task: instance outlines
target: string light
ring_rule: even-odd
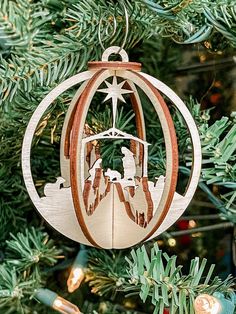
[[[196,226],[197,225],[195,220],[190,220],[189,223],[189,228],[195,228]]]
[[[81,250],[79,252],[74,262],[68,279],[67,282],[68,291],[71,293],[78,289],[85,277],[84,270],[86,266],[88,258],[87,253],[87,251],[84,246],[83,246]]]
[[[78,289],[85,276],[82,268],[75,268],[75,269],[71,271],[67,282],[68,290],[71,294],[72,293],[77,289]]]
[[[66,300],[58,296],[55,300],[52,307],[56,310],[60,312],[60,313],[67,314],[77,314],[81,313],[78,308],[78,307]]]
[[[35,293],[35,298],[42,303],[56,310],[60,313],[65,314],[82,314],[76,305],[75,305],[70,302],[59,296],[54,292],[48,289],[38,289]]]
[[[198,314],[217,314],[221,313],[221,305],[218,299],[213,296],[206,294],[200,294],[196,299],[194,303],[195,313]]]
[[[225,297],[223,293],[218,292],[214,292],[213,295],[204,294],[200,294],[195,300],[194,304],[195,314],[231,314],[235,313],[235,295],[231,295],[231,297]]]
[[[176,246],[176,240],[173,238],[169,238],[168,241],[169,246],[173,247]]]

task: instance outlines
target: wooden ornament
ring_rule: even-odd
[[[200,175],[201,161],[201,145],[196,125],[188,109],[177,95],[163,83],[141,71],[141,64],[129,62],[127,53],[122,49],[120,53],[122,61],[108,61],[111,54],[120,51],[119,47],[110,47],[103,54],[102,61],[89,63],[89,71],[78,74],[66,80],[55,88],[44,98],[35,111],[27,127],[22,148],[22,167],[25,184],[32,201],[43,217],[57,230],[69,238],[84,244],[105,248],[124,248],[152,238],[164,231],[180,217],[190,202],[196,189]],[[62,130],[60,155],[61,175],[55,183],[49,183],[45,185],[43,198],[39,196],[33,181],[30,164],[31,154],[31,146],[35,131],[42,116],[57,97],[65,91],[77,84],[81,84],[68,109]],[[142,90],[152,105],[159,119],[163,132],[166,150],[166,175],[158,177],[154,183],[148,179],[148,152],[150,144],[146,141],[146,130],[142,104],[138,90]],[[174,125],[170,112],[161,94],[169,98],[180,113],[189,129],[193,148],[193,162],[191,175],[186,192],[182,195],[178,194],[176,190],[178,171],[178,148]],[[112,103],[112,127],[95,135],[86,123],[87,113],[96,92],[105,97],[103,102]],[[123,140],[129,141],[130,147],[121,146],[121,161],[123,168],[122,173],[110,167],[103,169],[103,162],[99,144],[104,140],[108,141]],[[129,134],[117,128],[116,121],[119,102],[125,103],[124,95],[129,98],[135,115],[136,134]]]

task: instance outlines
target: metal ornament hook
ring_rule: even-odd
[[[126,44],[129,30],[129,19],[128,12],[124,3],[123,1],[122,4],[124,9],[125,19],[125,34],[124,39],[122,44],[117,51],[118,52],[113,52],[116,54],[120,54]],[[99,42],[103,50],[105,51],[106,49],[102,41],[101,34],[101,28],[104,16],[106,15],[104,14],[103,14],[99,22],[98,29],[98,36]],[[117,29],[117,19],[114,14],[113,16],[112,14],[113,26],[113,32],[111,33],[110,38],[112,38],[115,36]],[[108,25],[105,31],[106,35],[109,36],[109,25]]]

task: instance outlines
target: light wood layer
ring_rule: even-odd
[[[35,186],[31,171],[31,147],[35,131],[36,131],[38,124],[43,115],[57,97],[70,88],[80,83],[90,79],[95,72],[87,71],[76,75],[64,81],[55,88],[43,99],[34,112],[28,124],[23,141],[22,150],[22,157],[21,159],[24,182],[30,197],[34,205],[42,216],[51,226],[64,235],[75,241],[90,245],[90,243],[86,238],[83,233],[80,226],[77,221],[74,208],[71,204],[72,197],[68,196],[64,196],[68,193],[66,190],[64,195],[61,190],[60,193],[56,194],[56,201],[51,195],[46,203],[46,199],[40,198]]]
[[[81,177],[80,164],[83,164],[83,153],[81,149],[82,137],[82,132],[86,119],[88,109],[92,99],[96,91],[103,81],[114,74],[108,70],[98,72],[88,84],[85,92],[81,96],[76,111],[73,125],[76,127],[72,129],[71,144],[71,181],[73,198],[76,212],[79,222],[85,235],[91,243],[96,241],[98,245],[106,248],[113,247],[120,247],[119,238],[119,232],[115,232],[117,221],[113,216],[111,223],[113,226],[113,234],[105,233],[99,234],[96,230],[92,230],[85,209],[83,202],[81,187],[82,182]],[[132,81],[140,87],[147,95],[153,104],[156,110],[163,128],[167,152],[167,166],[166,181],[158,209],[154,217],[146,227],[142,228],[134,223],[133,228],[129,231],[134,235],[131,239],[127,239],[127,246],[132,246],[146,238],[146,235],[155,232],[157,224],[156,221],[160,224],[163,217],[163,210],[165,215],[169,208],[174,195],[177,178],[178,164],[177,142],[172,120],[168,109],[162,98],[157,91],[144,80],[135,73],[127,71],[116,71],[116,75],[123,78]],[[121,224],[125,226],[130,223],[130,219],[126,213]],[[123,210],[123,204],[120,205],[116,203],[114,212],[118,213]],[[91,240],[91,229],[95,237]],[[110,208],[107,208],[107,214],[109,217]],[[112,241],[111,246],[109,242],[109,236]],[[106,217],[104,219],[108,221]]]
[[[201,144],[196,125],[189,111],[180,98],[167,86],[162,82],[144,73],[138,73],[121,69],[116,72],[110,69],[98,72],[88,71],[76,75],[60,84],[48,94],[38,106],[29,122],[25,135],[22,148],[22,167],[25,184],[32,201],[42,216],[50,223],[52,227],[71,239],[88,245],[99,246],[107,248],[123,248],[131,246],[141,241],[155,237],[164,231],[180,217],[190,202],[197,187],[201,168]],[[118,186],[112,183],[109,186],[109,193],[103,199],[99,196],[106,186],[100,184],[99,176],[94,176],[95,205],[90,215],[87,214],[84,199],[80,169],[82,136],[88,108],[95,91],[103,81],[114,74],[128,81],[125,86],[135,91],[130,96],[136,116],[137,131],[140,138],[145,140],[145,127],[141,103],[135,90],[135,85],[139,86],[153,103],[159,117],[164,134],[167,153],[167,168],[165,185],[158,208],[153,211],[154,218],[150,220],[151,203],[147,188],[143,184],[142,204],[147,201],[149,208],[140,206],[140,211],[135,213],[133,209],[142,200],[131,199],[127,202],[124,194],[120,193]],[[45,112],[57,97],[69,88],[81,83],[84,82],[74,97],[68,111],[63,128],[61,144],[61,170],[62,176],[54,183],[48,183],[45,187],[43,198],[38,195],[32,176],[30,162],[32,140],[39,121]],[[177,154],[177,146],[173,124],[167,107],[157,90],[167,96],[173,103],[181,114],[189,129],[193,148],[193,164],[190,180],[183,196],[174,191],[177,178],[178,159]],[[80,123],[80,130],[75,131],[73,127],[72,135],[74,144],[76,135],[79,135],[75,146],[70,144],[71,131],[70,130],[76,121],[76,113]],[[77,219],[73,202],[77,202],[84,222]],[[74,177],[73,170],[77,171],[77,181],[73,183],[72,194],[70,186],[70,176]],[[90,186],[86,191],[86,197],[93,201]],[[69,159],[72,155],[73,166],[69,175]],[[130,196],[135,195],[134,188],[129,187]],[[123,52],[122,60],[128,62],[127,56]],[[136,149],[131,140],[131,151]],[[110,51],[102,62],[108,60]],[[84,86],[88,86],[88,91],[84,93]],[[94,87],[89,88],[89,82]],[[82,96],[88,99],[81,100]],[[141,151],[139,158],[143,155]],[[149,221],[147,226],[145,220]],[[84,110],[80,111],[83,106]]]

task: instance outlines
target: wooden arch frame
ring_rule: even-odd
[[[64,186],[70,186],[70,145],[71,131],[75,113],[81,95],[83,91],[86,87],[89,81],[83,83],[75,94],[71,102],[67,111],[62,130],[60,150],[60,160],[61,174],[65,181]],[[131,103],[133,110],[135,114],[135,119],[137,131],[137,137],[144,141],[146,140],[146,134],[144,116],[140,99],[137,90],[135,86],[131,81],[127,81],[124,86],[124,87],[132,90],[133,92],[130,96]],[[139,158],[142,159],[143,153],[142,148],[139,153]]]
[[[167,155],[166,178],[164,188],[158,208],[145,230],[134,223],[131,231],[135,236],[135,240],[129,240],[129,247],[144,240],[147,234],[149,238],[160,225],[167,214],[174,196],[177,181],[178,171],[178,153],[177,142],[174,125],[168,108],[159,92],[144,78],[135,72],[123,70],[107,70],[103,69],[96,72],[87,85],[86,90],[82,93],[75,113],[71,136],[70,167],[71,185],[73,200],[78,221],[87,239],[95,246],[99,245],[92,234],[96,235],[96,238],[102,238],[102,235],[98,235],[89,225],[89,221],[83,202],[83,193],[81,186],[82,176],[79,162],[82,151],[82,136],[88,110],[90,104],[99,86],[109,77],[114,75],[132,81],[144,91],[151,101],[156,111],[163,129]],[[117,247],[118,243],[116,239],[116,234],[112,232],[112,247]],[[110,210],[114,211],[114,207]]]

